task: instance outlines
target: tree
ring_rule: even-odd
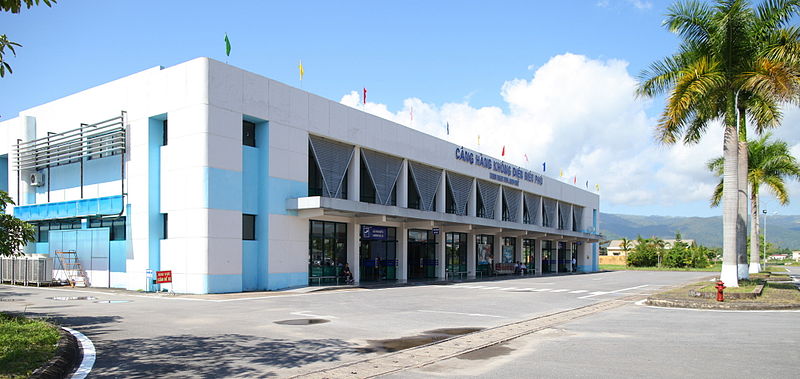
[[[669,91],[667,103],[657,126],[658,140],[670,145],[682,139],[684,143],[696,143],[713,121],[721,120],[724,126],[723,159],[723,263],[720,278],[730,287],[738,287],[738,235],[744,233],[743,222],[739,212],[738,143],[739,128],[738,105],[748,98],[754,103],[772,105],[786,101],[796,101],[800,86],[798,70],[800,31],[796,28],[783,28],[800,7],[797,0],[767,0],[754,11],[745,0],[717,0],[714,6],[693,1],[679,2],[671,6],[664,25],[682,39],[678,52],[653,64],[641,74],[637,95],[650,97]]]
[[[789,201],[789,194],[785,184],[785,178],[792,178],[800,180],[800,164],[792,154],[787,143],[779,140],[771,141],[772,134],[768,133],[757,140],[748,141],[748,163],[747,176],[750,188],[750,223],[751,227],[750,234],[750,274],[760,271],[760,237],[759,208],[760,190],[763,185],[775,195],[781,205],[787,205]],[[721,175],[722,167],[722,158],[718,157],[708,163],[708,168],[717,175]],[[716,187],[711,199],[711,205],[716,206],[720,204],[723,183],[721,181]]]
[[[56,3],[56,0],[0,0],[0,11],[15,13],[19,13],[23,4],[29,9],[34,5],[39,5],[41,2],[49,7]],[[16,56],[15,47],[20,47],[22,46],[18,43],[10,41],[4,33],[0,37],[0,77],[4,77],[7,70],[10,75],[12,71],[10,64],[4,59],[6,49]]]
[[[620,246],[623,252],[625,252],[626,257],[628,255],[626,254],[630,251],[631,247],[631,241],[626,238],[623,238],[622,237]]]
[[[0,191],[0,256],[8,256],[22,254],[21,248],[29,243],[34,241],[34,230],[33,226],[6,213],[6,206],[15,204],[9,195],[4,191]]]

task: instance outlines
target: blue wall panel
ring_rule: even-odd
[[[247,146],[243,146],[243,163],[242,186],[242,213],[253,214],[258,214],[258,192],[259,170],[259,149]]]
[[[0,190],[8,192],[9,188],[8,178],[8,159],[7,155],[2,155],[0,158]]]
[[[209,274],[206,278],[207,293],[219,293],[242,292],[242,275],[236,274],[221,274],[215,275]]]
[[[308,285],[308,272],[299,272],[297,273],[270,273],[268,279],[268,283],[267,290],[277,290],[292,287],[300,287]]]
[[[110,196],[97,198],[58,202],[33,205],[19,206],[14,208],[14,215],[19,218],[25,221],[83,217],[99,215],[110,215],[119,214],[123,209],[123,197],[120,195]]]
[[[242,246],[242,290],[249,291],[258,290],[258,272],[257,270],[259,241],[243,241]]]
[[[204,185],[207,189],[205,201],[205,207],[212,209],[237,210],[242,210],[242,172],[208,167],[204,167]]]
[[[163,221],[160,208],[161,174],[160,169],[161,164],[160,159],[163,140],[163,123],[167,118],[167,114],[149,118],[148,143],[148,220],[149,225],[148,246],[148,255],[147,268],[154,270],[160,270],[160,241],[162,236],[163,226]],[[146,289],[149,291],[155,290],[155,286],[148,280]],[[129,285],[137,280],[129,279]]]
[[[113,272],[117,272],[122,273],[126,272],[126,263],[127,245],[127,241],[110,241],[110,249],[109,253],[110,257],[110,270]]]
[[[268,193],[269,191],[268,205],[270,214],[291,215],[296,215],[297,211],[287,211],[286,206],[286,200],[291,198],[308,197],[308,185],[306,182],[302,182],[278,178],[269,177],[269,184]]]

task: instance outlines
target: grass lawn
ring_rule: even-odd
[[[599,265],[599,270],[618,271],[631,270],[654,271],[688,271],[717,272],[721,271],[721,264],[715,264],[707,268],[679,268],[657,267],[631,267],[624,265]]]
[[[0,312],[0,378],[26,378],[36,369],[53,357],[60,336],[57,328],[50,324],[39,320],[33,320],[21,317],[13,316]]]
[[[724,302],[758,303],[779,304],[791,304],[800,305],[800,292],[792,283],[783,283],[767,282],[761,296],[754,299],[734,299],[726,298]],[[714,298],[708,299],[692,297],[688,295],[689,290],[697,289],[704,286],[703,291],[716,291],[710,282],[700,282],[669,290],[652,296],[652,298],[659,299],[670,299],[687,300],[697,302],[706,302],[713,303],[717,301]],[[745,286],[737,288],[726,288],[724,292],[744,292],[751,291],[756,286],[750,282],[756,281],[743,281]]]

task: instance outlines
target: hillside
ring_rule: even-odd
[[[695,239],[699,244],[711,247],[720,247],[722,243],[722,216],[712,217],[685,217],[641,216],[602,213],[600,221],[601,231],[606,239],[635,238],[640,235],[644,237],[656,236],[663,238],[674,238],[676,231],[680,232],[684,239]],[[767,226],[767,237],[768,241],[780,247],[796,250],[800,250],[800,215],[777,215],[768,217]]]

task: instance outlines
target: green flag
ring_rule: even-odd
[[[226,56],[230,56],[231,46],[230,41],[226,32],[225,36],[226,52]]]

